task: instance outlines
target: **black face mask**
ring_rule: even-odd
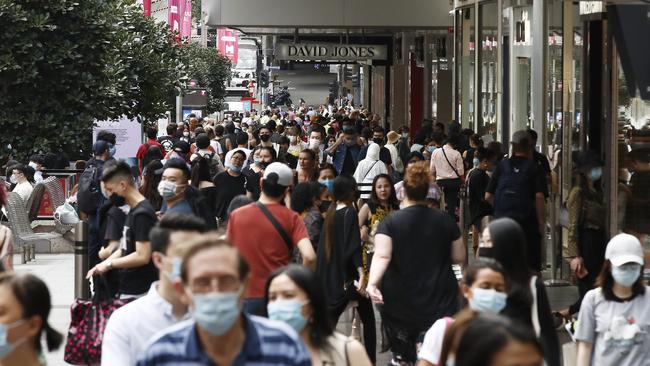
[[[269,135],[260,135],[260,140],[263,142],[268,142],[271,136]]]
[[[379,145],[382,145],[384,141],[383,139],[379,138],[373,138],[373,142]]]
[[[266,169],[271,163],[267,162],[259,162],[258,164],[262,169]]]
[[[125,198],[116,194],[117,193],[113,193],[109,196],[109,200],[114,206],[119,207],[125,205]]]

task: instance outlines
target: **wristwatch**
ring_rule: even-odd
[[[113,264],[112,259],[110,259],[105,262],[105,263],[108,270],[114,269],[113,268]]]

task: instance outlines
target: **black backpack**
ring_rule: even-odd
[[[96,214],[100,204],[102,197],[99,181],[99,168],[93,164],[87,167],[82,173],[79,180],[77,195],[77,202],[80,210],[88,215]]]
[[[494,212],[495,218],[508,217],[520,222],[527,220],[535,213],[535,205],[533,191],[534,187],[530,182],[530,178],[535,168],[535,162],[531,160],[527,160],[518,167],[514,166],[511,159],[506,159],[500,163],[500,174],[495,193],[494,204]]]
[[[200,157],[200,159],[204,159],[205,163],[208,165],[210,173],[210,177],[214,177],[218,172],[218,163],[214,158],[215,153],[210,153],[212,154],[207,154]]]

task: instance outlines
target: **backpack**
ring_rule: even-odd
[[[96,214],[97,210],[99,207],[102,195],[99,183],[99,175],[98,177],[99,170],[96,165],[89,165],[82,173],[79,180],[78,186],[77,201],[79,209],[83,212],[88,215]]]
[[[535,162],[531,160],[524,163],[518,168],[513,165],[511,159],[507,159],[500,163],[500,174],[495,193],[494,206],[494,212],[495,218],[508,217],[520,222],[529,219],[535,212],[535,207],[532,189],[534,188],[530,183],[530,174],[535,168]]]
[[[151,161],[156,160],[160,160],[165,155],[161,156],[161,155],[157,153],[157,149],[151,149],[158,146],[154,145],[144,144],[148,147],[142,159],[142,168],[144,169]],[[161,151],[161,153],[163,153],[164,154],[165,153]]]
[[[219,171],[218,167],[219,167],[218,161],[214,159],[215,153],[210,153],[212,154],[200,155],[199,153],[199,159],[203,159],[204,161],[207,165],[209,169],[210,175],[210,177],[213,177],[220,172]]]

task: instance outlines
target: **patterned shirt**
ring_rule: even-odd
[[[246,337],[241,351],[231,365],[264,366],[287,365],[306,366],[311,365],[311,358],[305,346],[296,333],[288,325],[259,317],[242,314],[246,331]],[[204,365],[217,366],[202,348],[196,329],[195,321],[191,319],[171,327],[156,338],[149,346],[138,361],[137,366],[161,365],[166,366],[195,366]]]

